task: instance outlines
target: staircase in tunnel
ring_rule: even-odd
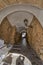
[[[23,11],[24,12],[20,11],[22,12],[11,13],[13,14],[7,16],[8,21],[13,25],[14,25],[14,24],[18,26],[16,27],[20,29],[16,29],[21,33],[21,41],[18,43],[17,44],[15,43],[11,50],[8,52],[19,53],[20,53],[24,55],[31,61],[32,65],[43,65],[42,62],[42,60],[38,57],[37,53],[33,50],[29,44],[26,39],[26,33],[23,27],[24,26],[25,28],[24,21],[25,18],[29,21],[28,26],[30,24],[33,18],[33,15]],[[22,28],[19,28],[19,26],[22,26]],[[17,17],[16,19],[16,15],[18,15]],[[23,28],[23,32],[22,30]],[[22,14],[22,15],[21,16],[21,14]],[[15,17],[14,18],[14,16],[15,16]],[[18,23],[17,24],[17,22],[18,22]],[[27,24],[26,25],[27,27]]]
[[[15,53],[20,53],[24,55],[31,61],[32,65],[43,65],[42,61],[41,60],[38,56],[37,54],[31,47],[28,43],[26,39],[26,32],[22,32],[21,37],[22,37],[20,43],[19,41],[19,45],[17,44],[18,45],[15,44],[11,50],[8,52]]]

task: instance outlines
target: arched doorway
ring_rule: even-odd
[[[24,25],[24,20],[25,18],[28,19],[28,20],[30,23],[28,23],[30,25],[31,22],[32,20],[31,19],[33,19],[34,16],[39,20],[38,15],[36,15],[40,13],[40,11],[39,11],[40,9],[38,9],[37,7],[34,7],[29,5],[29,6],[26,5],[26,6],[23,5],[23,6],[22,5],[19,6],[19,5],[18,6],[17,5],[15,6],[15,5],[10,6],[2,10],[1,13],[0,13],[1,15],[0,15],[0,20],[2,23],[3,19],[5,19],[6,16],[10,23],[11,22],[12,23],[13,20],[14,25],[17,25],[17,29],[18,31],[21,32],[21,28],[26,26]],[[25,49],[26,50],[26,55],[28,50]],[[31,53],[31,56],[32,56],[32,53]],[[36,11],[38,11],[38,13]],[[16,22],[18,22],[18,24]],[[34,53],[33,53],[34,56]],[[5,13],[3,14],[3,13]],[[30,18],[32,18],[30,19]],[[14,22],[14,21],[16,21]],[[19,23],[21,23],[19,24]],[[27,56],[28,57],[28,55]],[[29,56],[30,57],[30,55]],[[18,8],[17,8],[18,7]],[[26,7],[26,8],[25,7]],[[16,18],[17,17],[17,18]],[[31,20],[31,21],[30,20]],[[20,21],[21,21],[21,22]],[[30,54],[30,53],[29,53]]]

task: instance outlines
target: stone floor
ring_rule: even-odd
[[[31,60],[32,65],[43,65],[43,64],[42,60],[38,57],[36,53],[30,46],[31,45],[26,45],[26,47],[22,45],[21,46],[22,42],[21,41],[21,44],[19,45],[14,45],[14,46],[11,50],[10,52],[16,53],[20,53],[24,55],[28,58],[29,58],[30,62]]]

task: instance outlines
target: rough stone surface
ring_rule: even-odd
[[[34,17],[28,29],[27,30],[27,36],[28,34],[27,38],[28,36],[28,41],[32,48],[37,52],[38,56],[40,56],[40,57],[43,61],[43,29],[41,25],[38,20]]]
[[[11,25],[7,19],[6,17],[1,23],[0,25],[1,29],[0,31],[1,35],[0,33],[0,38],[3,39],[7,44],[9,40],[10,29],[11,31]]]
[[[11,29],[10,34],[9,38],[10,36],[10,43],[13,44],[15,43],[16,35],[16,26],[13,26]]]
[[[7,43],[12,43],[10,44],[15,43],[15,39],[16,35],[15,37],[16,33],[16,26],[11,26],[10,22],[8,21],[7,17],[1,22],[0,27],[0,39],[2,39],[6,42],[5,43],[9,44]]]
[[[4,43],[10,44],[8,43],[14,44],[16,42],[17,44],[20,40],[20,33],[17,32],[17,29],[15,25],[13,26],[11,25],[7,18],[7,17],[1,22],[0,27],[0,39],[2,39],[6,42]]]
[[[2,9],[9,5],[14,4],[21,4],[26,3],[39,7],[43,8],[43,0],[0,0],[0,9]]]

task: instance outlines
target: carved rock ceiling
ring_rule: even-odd
[[[0,0],[0,9],[2,9],[7,6],[13,4],[17,4],[15,3],[19,4],[28,3],[35,6],[43,8],[43,0]]]

